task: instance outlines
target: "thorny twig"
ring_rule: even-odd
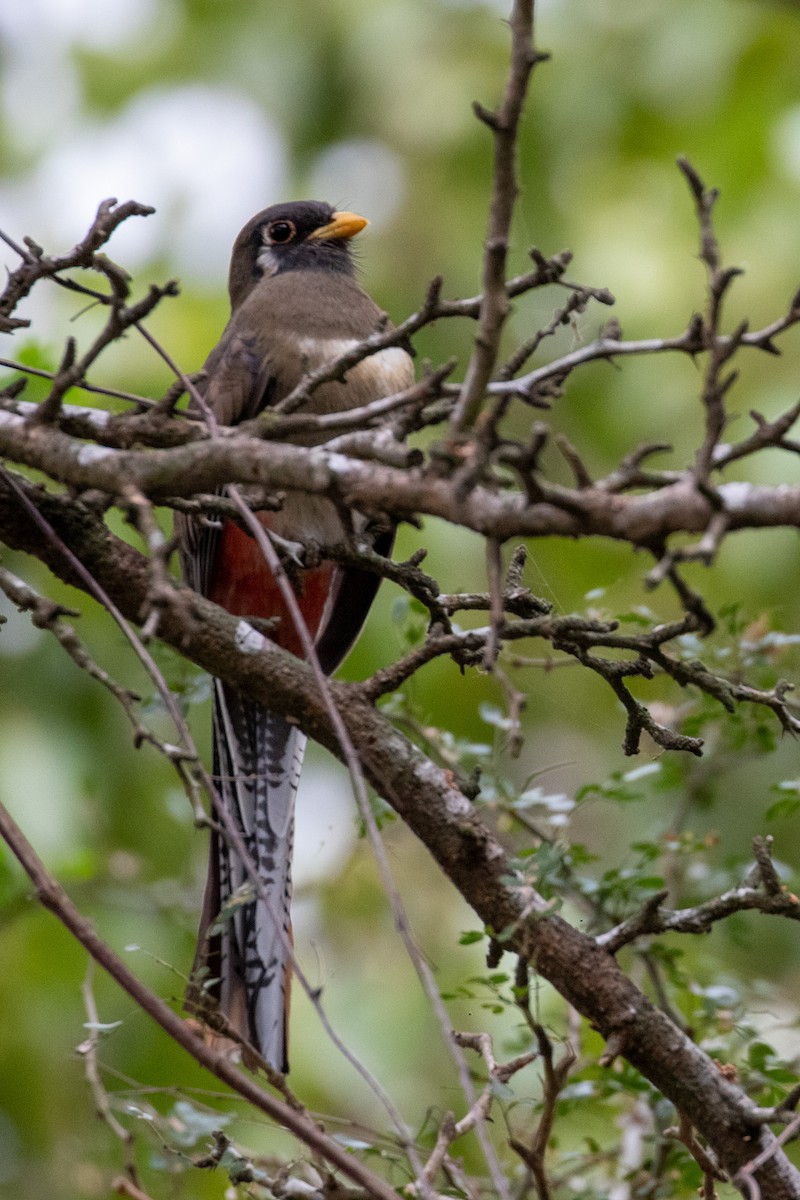
[[[4,240],[20,255],[22,262],[9,276],[0,299],[0,330],[7,332],[29,325],[29,321],[10,316],[19,304],[42,278],[58,279],[63,272],[82,267],[96,270],[111,280],[113,286],[121,290],[124,285],[124,273],[98,252],[121,224],[132,216],[148,216],[156,212],[154,208],[131,201],[119,205],[114,198],[103,201],[99,206],[95,218],[86,236],[68,253],[58,256],[46,256],[41,247],[29,237],[25,238],[25,247],[21,247],[3,234]]]
[[[645,705],[634,698],[624,682],[626,677],[651,678],[657,669],[684,685],[691,684],[715,699],[729,711],[739,702],[756,703],[772,710],[786,731],[800,734],[800,718],[790,710],[787,700],[788,685],[779,683],[771,690],[755,689],[711,672],[700,660],[683,661],[665,652],[664,644],[698,628],[691,614],[680,621],[658,626],[643,634],[618,634],[618,622],[576,617],[559,617],[548,615],[505,621],[501,625],[456,632],[433,626],[422,644],[391,665],[378,671],[360,687],[373,699],[394,690],[423,666],[442,655],[450,655],[458,663],[477,664],[494,638],[504,643],[537,637],[548,640],[555,650],[566,654],[604,679],[621,701],[628,714],[624,748],[627,754],[636,754],[641,736],[645,731],[662,747],[700,754],[703,740],[685,735],[655,720]],[[629,651],[635,658],[609,657],[595,653],[599,649]],[[486,597],[480,607],[489,608],[492,598]],[[479,607],[472,599],[465,607]]]
[[[501,334],[509,309],[505,278],[509,234],[514,206],[518,191],[516,172],[517,129],[522,112],[531,72],[536,64],[549,57],[535,50],[533,44],[533,0],[514,0],[509,23],[511,34],[511,64],[503,100],[497,111],[491,112],[476,102],[473,107],[476,114],[492,131],[494,156],[493,163],[492,193],[484,253],[482,278],[483,290],[479,329],[460,395],[451,420],[452,434],[463,434],[471,430],[479,412],[496,362]]]
[[[754,910],[795,920],[800,920],[800,899],[780,883],[771,859],[771,838],[756,837],[753,842],[756,864],[743,883],[712,899],[690,908],[675,910],[664,909],[663,904],[667,894],[664,890],[654,893],[638,911],[615,928],[598,936],[597,942],[612,953],[616,953],[624,946],[644,935],[668,932],[679,932],[696,934],[707,933],[715,923],[737,912]]]
[[[497,1084],[505,1084],[520,1070],[536,1059],[539,1049],[525,1053],[504,1064],[498,1064],[495,1060],[491,1039],[488,1034],[472,1034],[453,1031],[452,1038],[459,1046],[472,1049],[482,1055],[490,1079],[463,1118],[457,1121],[451,1112],[446,1113],[440,1125],[435,1146],[422,1172],[406,1190],[410,1195],[423,1195],[434,1186],[437,1175],[444,1165],[449,1148],[453,1142],[489,1118]]]
[[[154,401],[136,394],[92,384],[85,380],[71,386],[91,394],[117,399],[121,399],[134,404],[143,409],[153,407]],[[0,366],[26,376],[54,381],[58,378],[56,373],[10,359],[0,357]],[[86,409],[97,419],[106,421],[111,414],[102,410]],[[38,406],[32,403],[27,406],[28,415],[32,415]],[[25,411],[21,403],[15,406],[15,411]],[[69,415],[74,416],[73,406],[71,406]]]
[[[108,1094],[103,1084],[97,1059],[97,1049],[100,1033],[100,1023],[92,986],[94,962],[90,960],[82,986],[82,993],[87,1019],[88,1036],[78,1048],[78,1053],[83,1056],[86,1076],[92,1093],[97,1113],[105,1122],[116,1138],[121,1142],[125,1156],[125,1167],[129,1183],[138,1188],[139,1182],[133,1150],[134,1144],[133,1134],[118,1120],[112,1109]]]
[[[515,998],[530,1030],[535,1038],[544,1074],[540,1116],[535,1129],[526,1142],[512,1134],[508,1143],[530,1170],[539,1200],[550,1200],[552,1192],[545,1164],[545,1158],[555,1119],[557,1100],[565,1085],[576,1060],[576,1053],[572,1045],[567,1045],[559,1061],[555,1061],[552,1042],[545,1029],[535,1018],[531,1009],[528,972],[528,963],[520,957],[517,964]]]
[[[10,472],[0,469],[9,486],[30,518],[47,540],[55,546],[88,592],[104,606],[122,631],[148,675],[152,679],[180,737],[180,745],[177,751],[168,746],[166,752],[179,774],[195,813],[202,812],[199,793],[204,773],[190,733],[173,694],[151,654],[108,594],[63,541],[38,509],[24,489],[22,481],[17,481]],[[163,743],[155,741],[155,745],[161,748]]]
[[[0,567],[0,589],[19,610],[31,612],[31,621],[37,628],[46,629],[53,634],[78,667],[107,688],[120,704],[134,731],[134,745],[138,746],[145,742],[151,743],[172,762],[191,761],[191,754],[184,748],[163,742],[139,720],[137,705],[139,698],[135,693],[117,684],[110,675],[93,660],[81,643],[73,627],[63,620],[66,615],[78,616],[77,612],[69,609],[37,593],[26,583],[7,569]]]

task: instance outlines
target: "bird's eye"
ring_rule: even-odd
[[[290,221],[279,220],[270,224],[267,231],[270,242],[274,244],[283,244],[289,242],[294,238],[296,231],[294,224]]]

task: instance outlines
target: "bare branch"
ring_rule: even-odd
[[[368,777],[428,847],[485,924],[504,933],[505,945],[535,964],[540,975],[551,980],[571,1004],[590,1019],[606,1039],[681,1109],[720,1155],[724,1168],[732,1174],[765,1146],[748,1116],[748,1104],[737,1087],[720,1077],[703,1052],[673,1026],[617,968],[612,955],[549,910],[522,881],[515,885],[516,869],[456,785],[451,772],[440,770],[393,729],[353,687],[332,683],[331,692]],[[236,629],[240,622],[196,596],[193,623],[187,628],[180,609],[168,604],[161,617],[160,636],[206,669],[277,711],[298,713],[307,732],[336,753],[341,752],[309,667],[274,647],[270,654],[255,656],[237,648]],[[80,542],[82,558],[126,612],[137,614],[149,587],[149,568],[136,551],[115,539],[85,511],[75,523],[75,504],[43,495],[40,504],[59,528],[61,539]],[[799,1180],[782,1155],[775,1155],[762,1168],[775,1196],[791,1195],[785,1189]],[[24,524],[9,528],[0,487],[0,523],[13,543],[26,536]],[[64,558],[45,548],[44,557],[57,570],[65,571]],[[745,1134],[753,1139],[745,1150],[741,1139]],[[386,774],[387,755],[393,766],[390,778]]]
[[[482,404],[497,358],[501,332],[509,309],[505,283],[505,272],[510,228],[518,187],[516,176],[516,138],[530,76],[536,63],[547,58],[533,49],[533,0],[514,0],[509,23],[511,31],[511,65],[503,101],[496,113],[490,113],[480,105],[475,105],[476,115],[492,129],[494,149],[492,195],[484,253],[482,279],[483,291],[479,330],[460,396],[451,421],[452,433],[463,434],[472,429]]]
[[[84,1058],[86,1076],[92,1093],[97,1113],[105,1122],[113,1134],[122,1144],[125,1156],[125,1168],[128,1176],[127,1183],[137,1189],[139,1181],[133,1151],[134,1137],[119,1121],[113,1112],[108,1094],[103,1084],[97,1059],[97,1047],[100,1035],[100,1023],[92,986],[92,978],[94,963],[91,959],[81,988],[87,1017],[88,1038],[76,1049]]]
[[[597,942],[613,954],[642,935],[668,932],[707,933],[717,921],[725,919],[734,913],[755,910],[767,914],[787,917],[791,920],[800,921],[800,899],[780,882],[771,859],[771,839],[754,838],[754,849],[756,868],[744,883],[694,907],[678,910],[670,910],[663,907],[667,892],[661,890],[649,898],[639,911],[614,929],[598,936]]]
[[[46,257],[41,247],[30,239],[26,239],[26,250],[20,247],[4,234],[2,238],[18,252],[23,260],[22,264],[9,275],[5,288],[0,296],[0,330],[9,332],[29,324],[27,320],[10,317],[21,300],[25,298],[40,279],[57,277],[61,272],[80,267],[101,270],[106,269],[108,260],[102,260],[96,253],[110,238],[121,223],[133,216],[149,216],[156,211],[151,207],[131,201],[120,204],[114,198],[103,201],[99,206],[95,218],[86,236],[69,252],[60,256]]]

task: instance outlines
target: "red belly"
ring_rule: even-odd
[[[212,567],[208,597],[233,615],[247,617],[278,618],[279,622],[270,637],[280,646],[298,657],[303,657],[301,641],[277,584],[255,539],[231,522],[225,522],[220,537],[219,547]],[[334,565],[326,560],[319,567],[300,572],[294,587],[308,631],[314,638],[318,632],[329,592]],[[266,525],[265,514],[258,514],[260,522]]]

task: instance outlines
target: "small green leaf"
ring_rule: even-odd
[[[800,810],[800,796],[787,796],[776,802],[767,809],[765,816],[768,821],[794,817]]]

